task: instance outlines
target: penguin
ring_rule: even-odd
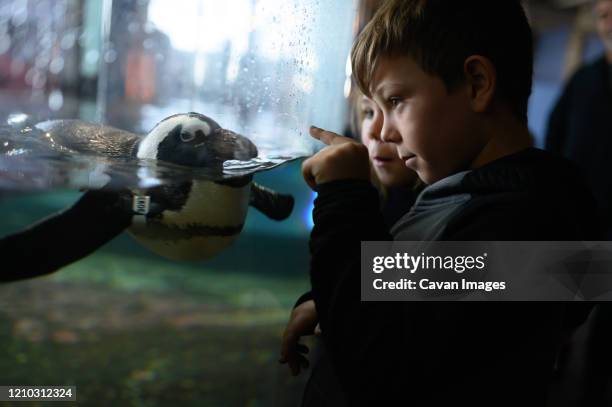
[[[249,206],[253,206],[271,219],[282,220],[288,217],[292,211],[294,202],[291,196],[276,193],[253,182],[251,174],[234,177],[197,177],[143,189],[131,188],[125,196],[133,214],[128,233],[146,248],[164,257],[176,260],[203,260],[211,258],[232,244],[242,231]],[[154,163],[158,161],[184,166],[205,169],[213,174],[222,174],[224,161],[233,160],[247,161],[258,157],[258,149],[248,138],[223,128],[211,118],[199,113],[190,112],[170,116],[157,123],[147,135],[143,136],[112,127],[75,120],[53,120],[36,124],[36,128],[43,131],[51,149],[65,153],[75,153],[102,156],[114,159],[138,159]]]

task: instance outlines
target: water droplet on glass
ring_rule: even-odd
[[[3,54],[9,50],[11,46],[11,39],[9,35],[4,35],[0,36],[0,55]]]
[[[153,33],[155,30],[155,26],[152,22],[148,21],[147,21],[144,26],[144,31],[149,34]]]
[[[48,103],[49,107],[52,111],[56,111],[61,109],[63,105],[64,101],[63,99],[63,95],[61,91],[57,89],[54,90],[49,93]]]
[[[14,26],[19,26],[23,24],[27,21],[28,15],[28,13],[26,7],[25,8],[26,3],[24,2],[23,4],[19,5],[19,1],[14,3],[13,14],[11,18],[11,21]],[[16,8],[19,7],[21,8]]]
[[[36,58],[35,63],[36,68],[41,69],[45,69],[49,63],[49,56],[45,53],[40,55]]]
[[[85,59],[88,64],[93,65],[98,63],[99,57],[99,52],[96,50],[89,50],[85,55]]]
[[[46,82],[47,79],[45,74],[44,74],[40,71],[36,70],[35,69],[31,80],[31,84],[34,89],[41,89],[45,86]]]
[[[49,65],[49,69],[50,73],[57,75],[58,74],[63,70],[64,66],[64,59],[60,56],[55,58],[54,58]]]
[[[140,26],[138,22],[133,21],[128,24],[128,30],[130,33],[134,33],[138,31],[139,31]]]
[[[109,64],[114,62],[116,60],[117,56],[117,52],[113,49],[110,49],[106,51],[104,55],[104,62],[109,63]]]
[[[75,32],[72,32],[65,34],[62,39],[60,45],[62,49],[67,50],[73,47],[76,41],[76,34]]]

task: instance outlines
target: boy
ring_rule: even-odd
[[[520,3],[514,0],[387,0],[358,38],[352,52],[353,71],[363,92],[375,100],[382,112],[382,140],[395,144],[400,156],[428,185],[412,208],[388,233],[378,209],[378,196],[370,184],[367,148],[323,129],[311,128],[311,134],[329,146],[303,163],[304,180],[319,193],[312,216],[316,224],[311,235],[311,287],[324,341],[350,405],[395,405],[436,406],[448,405],[491,406],[545,406],[547,387],[567,318],[565,305],[549,303],[388,303],[360,302],[360,241],[395,240],[599,240],[590,194],[570,163],[532,148],[527,128],[527,102],[531,89],[532,65],[531,31]],[[574,325],[585,315],[576,315],[569,324]]]
[[[377,120],[382,113],[373,101],[354,88],[351,100],[351,131],[363,144],[367,149],[372,169],[370,178],[379,193],[381,203],[380,208],[386,227],[390,227],[411,208],[424,185],[418,179],[415,172],[404,165],[393,144],[383,142],[380,138],[381,120]],[[305,345],[299,344],[302,337],[311,335],[318,331],[316,327],[318,323],[315,305],[310,292],[299,298],[284,331],[281,349],[281,363],[287,363],[293,375],[298,375],[303,367],[310,364],[303,354],[309,351]],[[319,406],[326,403],[339,407],[346,405],[332,369],[323,349],[318,345],[317,354],[309,359],[315,359],[314,367],[304,390],[302,407]]]

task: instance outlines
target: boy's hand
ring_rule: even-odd
[[[302,167],[302,173],[305,180],[310,187],[314,189],[316,185],[332,181],[346,179],[359,179],[370,180],[370,171],[368,151],[365,146],[351,139],[313,126],[310,129],[311,136],[325,143],[327,146],[314,155],[303,162]]]
[[[308,300],[294,308],[283,334],[280,363],[288,363],[293,376],[297,376],[302,368],[307,368],[309,363],[304,354],[309,352],[308,347],[299,343],[302,336],[311,335],[315,332],[315,328],[318,324],[318,318],[314,302],[313,300]]]

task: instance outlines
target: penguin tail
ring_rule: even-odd
[[[279,193],[253,182],[251,185],[251,194],[249,204],[269,218],[275,220],[280,221],[289,217],[292,212],[294,205],[294,199],[292,195],[284,194]]]

